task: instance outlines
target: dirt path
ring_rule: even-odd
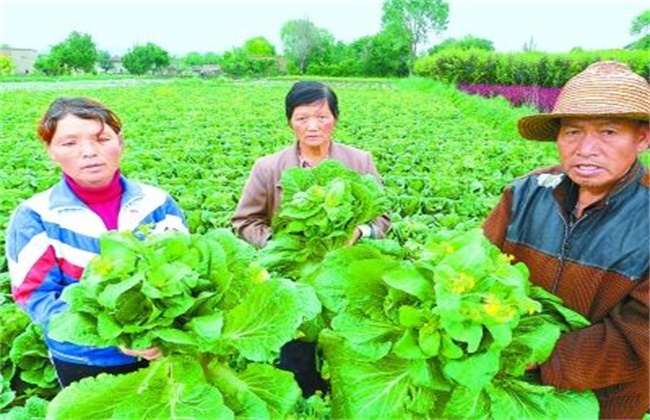
[[[130,87],[151,84],[170,83],[173,79],[132,79],[100,80],[59,81],[11,82],[0,83],[0,92],[19,90],[41,91],[52,90],[77,89],[88,89],[112,87]]]

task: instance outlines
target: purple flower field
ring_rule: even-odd
[[[517,86],[495,85],[477,85],[459,84],[457,88],[467,93],[489,97],[502,96],[508,100],[512,105],[518,107],[524,105],[529,105],[535,107],[542,112],[550,112],[560,92],[561,88],[550,88],[534,86]]]

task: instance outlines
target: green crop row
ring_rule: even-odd
[[[4,232],[11,211],[24,199],[58,181],[61,174],[45,153],[35,134],[37,121],[50,102],[58,96],[83,95],[95,97],[115,110],[123,120],[126,145],[122,169],[128,177],[162,187],[175,197],[186,212],[192,232],[202,232],[219,227],[227,227],[245,180],[255,159],[290,144],[294,140],[284,115],[284,96],[293,82],[289,80],[241,83],[195,80],[120,88],[74,89],[74,85],[46,91],[25,90],[3,91],[0,95],[3,111],[0,115],[0,186],[0,245],[4,245]],[[384,180],[391,203],[393,220],[414,218],[427,224],[450,227],[463,222],[476,223],[485,216],[505,185],[514,178],[540,165],[551,164],[555,155],[552,145],[522,141],[515,130],[516,117],[533,110],[512,108],[504,99],[486,99],[461,93],[451,86],[426,80],[366,81],[336,79],[329,82],[338,94],[341,111],[335,139],[372,152]],[[2,255],[0,272],[7,269]]]

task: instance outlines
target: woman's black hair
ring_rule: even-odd
[[[327,101],[329,108],[335,119],[338,119],[339,110],[337,97],[333,90],[328,86],[322,83],[314,81],[300,81],[295,83],[287,94],[285,100],[285,107],[287,120],[290,121],[296,107],[322,101]]]
[[[105,124],[111,127],[115,133],[120,134],[122,127],[122,123],[118,116],[111,110],[103,104],[91,98],[83,97],[59,97],[52,102],[38,124],[37,131],[38,136],[46,143],[49,144],[53,137],[60,120],[68,115],[73,115],[79,118],[99,121],[102,125],[102,132]]]

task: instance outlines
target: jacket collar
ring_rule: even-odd
[[[67,184],[63,178],[53,187],[50,202],[50,209],[53,210],[58,208],[81,207],[87,207],[85,203],[77,196]],[[122,183],[123,189],[121,203],[124,204],[136,198],[142,197],[143,193],[141,187],[135,183],[120,175],[120,182]]]
[[[611,200],[616,199],[633,184],[639,181],[645,175],[647,168],[637,159],[630,169],[614,186],[606,196],[589,206],[586,210],[603,207],[609,204]],[[553,192],[554,196],[567,213],[571,213],[577,202],[578,190],[579,186],[575,183],[565,174],[562,180],[558,185]]]
[[[292,157],[295,157],[295,166],[302,167],[312,167],[310,166],[304,166],[303,164],[305,161],[301,158],[300,153],[299,144],[296,140],[292,146],[293,152],[291,153]],[[333,158],[336,159],[339,155],[339,151],[340,149],[333,140],[330,140],[330,144],[327,156],[324,158],[327,159]]]

